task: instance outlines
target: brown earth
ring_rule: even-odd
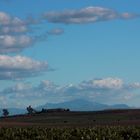
[[[41,126],[39,127],[57,128],[55,127],[61,128],[68,127],[88,127],[109,125],[140,125],[140,109],[130,109],[126,110],[110,110],[91,112],[54,112],[29,115],[28,114],[22,115],[18,115],[6,117],[7,118],[1,117],[0,120],[0,127],[32,127],[32,126],[36,127]]]

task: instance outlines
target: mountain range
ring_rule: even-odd
[[[73,100],[59,103],[47,103],[44,105],[39,106],[35,108],[35,109],[39,111],[40,110],[43,108],[47,109],[58,108],[63,108],[67,109],[68,108],[72,111],[97,111],[109,109],[129,109],[130,107],[128,105],[122,104],[109,105],[95,102],[90,101],[82,99],[77,99]],[[20,114],[24,114],[27,113],[26,109],[16,108],[8,108],[9,114],[10,115]],[[2,109],[0,109],[0,115],[2,115]]]
[[[39,108],[39,110],[43,108],[49,109],[56,108],[68,108],[72,111],[95,111],[109,109],[126,109],[131,108],[127,105],[123,104],[119,104],[111,105],[103,104],[99,103],[86,100],[82,99],[78,99],[70,101],[59,103],[48,103],[44,105],[37,107],[38,110]]]

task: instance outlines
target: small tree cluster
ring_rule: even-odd
[[[28,114],[32,114],[37,112],[31,107],[31,106],[30,104],[30,106],[26,108],[28,112]]]
[[[9,111],[7,109],[3,109],[3,116],[6,117],[9,115]]]

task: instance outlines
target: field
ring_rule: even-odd
[[[36,126],[51,128],[62,127],[60,128],[85,127],[90,127],[104,125],[140,125],[140,111],[139,109],[135,109],[131,110],[132,109],[128,110],[108,110],[104,111],[88,112],[54,112],[29,115],[24,115],[10,116],[5,118],[3,117],[0,118],[0,127],[13,127]]]
[[[134,127],[112,126],[99,126],[101,127],[87,128],[71,128],[73,129],[67,128],[62,128],[64,129],[50,128],[35,127],[29,128],[1,128],[0,131],[0,139],[5,140],[31,140],[29,139],[38,140],[139,140],[140,138],[140,127]]]
[[[62,112],[42,113],[40,114],[26,115],[10,116],[6,118],[0,118],[0,139],[4,139],[4,140],[8,139],[12,140],[20,139],[20,140],[24,139],[25,140],[29,139],[44,140],[42,139],[49,140],[140,140],[140,110],[136,109],[134,110],[111,110],[92,112]]]

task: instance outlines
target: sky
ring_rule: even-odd
[[[36,106],[48,103],[62,102],[77,99],[86,99],[95,102],[110,104],[126,104],[132,106],[140,107],[140,79],[139,75],[140,69],[140,54],[140,1],[136,0],[82,0],[41,0],[37,1],[33,0],[1,0],[0,3],[0,107],[25,107],[29,105]]]

